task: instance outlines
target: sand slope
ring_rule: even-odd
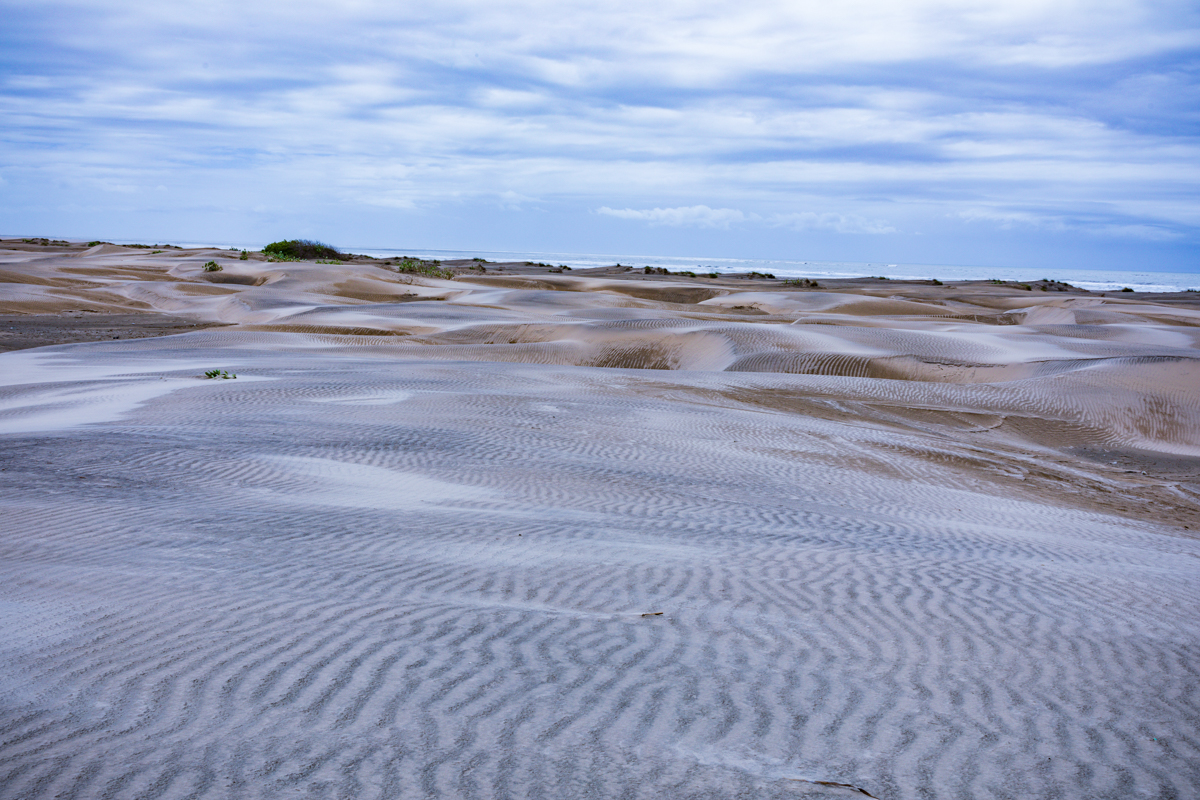
[[[0,354],[0,798],[284,797],[407,798],[729,798],[864,797],[854,786],[880,798],[1189,797],[1200,794],[1200,513],[1200,382],[1195,311],[1167,304],[1003,294],[740,291],[736,285],[549,275],[431,281],[370,266],[228,262],[248,283],[210,284],[198,268],[211,254],[134,255],[103,250],[0,264],[23,280],[0,285],[5,312],[92,307],[115,313],[161,312],[229,326],[160,338],[47,347]],[[213,366],[237,372],[238,380],[202,380]]]

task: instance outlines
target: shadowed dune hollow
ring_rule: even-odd
[[[0,242],[0,395],[0,798],[821,798],[1183,798],[1200,796],[1200,307],[1194,299],[857,280],[802,291],[781,282],[632,275],[615,268],[563,275],[531,265],[449,264],[454,280],[399,273],[394,264],[358,258],[339,265],[236,259],[226,251],[26,246]],[[238,378],[204,379],[215,368]]]

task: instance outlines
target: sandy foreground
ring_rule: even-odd
[[[453,281],[395,272],[395,262],[273,263],[223,252],[1,243],[0,255],[0,431],[0,798],[1136,798],[1200,797],[1200,296],[1098,295],[1061,287],[847,281],[803,289],[768,280],[643,275],[620,268],[560,274],[538,265],[456,264]],[[204,379],[209,368],[237,373],[236,380]]]

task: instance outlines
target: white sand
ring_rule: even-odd
[[[845,783],[881,798],[1186,798],[1200,796],[1200,504],[1200,314],[1182,307],[1037,296],[967,299],[763,292],[679,301],[682,283],[540,277],[526,290],[520,278],[407,282],[377,267],[226,262],[230,271],[271,277],[263,286],[201,284],[204,253],[151,257],[100,248],[93,255],[7,263],[64,285],[13,284],[12,301],[179,312],[238,324],[174,337],[60,346],[0,355],[0,798],[729,798],[864,797]],[[397,303],[370,302],[388,292],[450,299]],[[77,266],[104,287],[65,285]],[[236,371],[238,380],[202,380],[205,367]]]

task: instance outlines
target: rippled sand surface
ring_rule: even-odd
[[[0,798],[822,798],[1187,798],[1200,796],[1200,313],[1191,306],[1080,295],[948,287],[787,291],[746,282],[489,273],[450,281],[402,276],[384,267],[225,261],[219,284],[200,271],[207,251],[148,255],[102,245],[81,253],[0,252],[0,313],[165,313],[226,326],[167,337],[42,347],[0,354]],[[204,380],[212,367],[237,373],[237,380]]]

